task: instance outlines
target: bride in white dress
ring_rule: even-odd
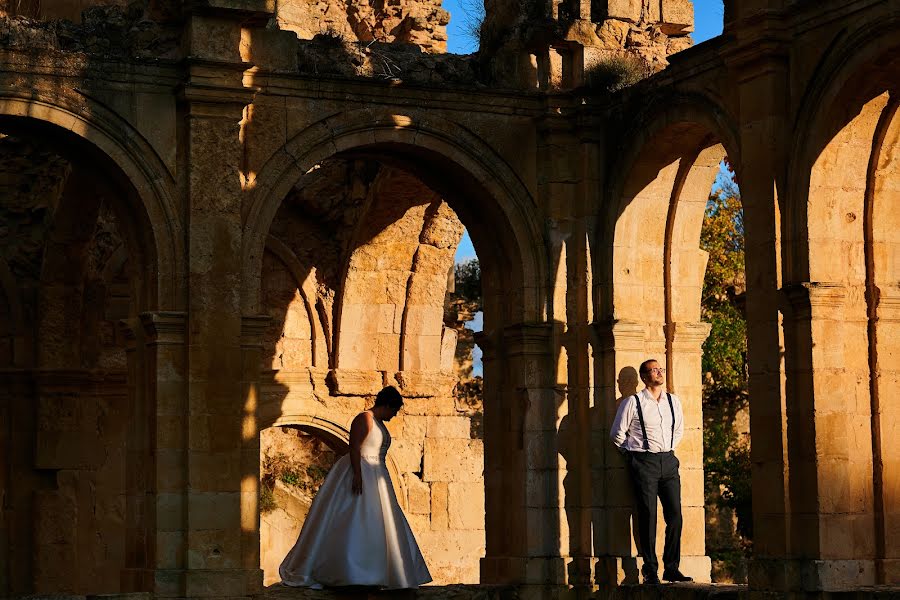
[[[410,527],[397,501],[385,459],[392,438],[383,422],[392,419],[403,405],[402,397],[394,387],[386,387],[377,395],[374,407],[357,415],[352,422],[350,436],[350,452],[335,463],[313,501],[297,542],[280,565],[279,572],[284,585],[310,587],[319,589],[323,586],[375,586],[387,589],[415,588],[432,580]]]

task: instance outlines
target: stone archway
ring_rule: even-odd
[[[557,400],[551,386],[529,378],[528,373],[553,371],[527,367],[527,363],[552,358],[545,328],[526,328],[526,324],[544,319],[542,237],[533,218],[533,202],[516,176],[479,140],[458,125],[416,113],[375,115],[370,111],[359,111],[331,118],[300,133],[260,171],[254,182],[253,202],[246,214],[244,272],[256,272],[260,253],[256,240],[265,232],[284,196],[304,174],[314,171],[329,160],[374,161],[412,175],[450,204],[467,226],[483,260],[486,336],[480,342],[485,348],[485,472],[487,556],[481,563],[481,582],[527,581],[525,567],[528,556],[546,557],[546,549],[558,544],[559,531],[527,526],[534,518],[528,507],[541,507],[541,511],[559,510],[550,498],[534,497],[551,489],[536,484],[537,479],[548,475],[542,465],[530,465],[525,448],[536,448],[529,440],[556,428],[540,424],[538,415],[527,417],[528,410],[548,414],[540,405]],[[426,371],[403,369],[397,372],[399,386],[422,418],[452,415],[430,402],[434,377]],[[362,380],[339,367],[329,372],[332,394],[348,393],[360,385],[363,393],[373,394],[383,381]],[[258,311],[257,293],[250,277],[244,291],[244,310]],[[532,430],[525,424],[528,418],[535,418]]]
[[[173,268],[178,244],[170,235],[173,225],[171,191],[163,180],[145,178],[153,155],[142,155],[105,129],[103,109],[93,116],[90,104],[73,113],[63,106],[5,96],[0,97],[0,140],[10,193],[4,193],[4,219],[16,243],[4,243],[5,263],[14,280],[5,286],[6,304],[19,320],[12,356],[0,383],[8,400],[3,416],[17,433],[12,448],[0,448],[11,477],[4,504],[3,520],[21,525],[2,528],[4,545],[17,548],[5,592],[149,590],[153,583],[142,574],[153,567],[156,532],[155,507],[147,501],[155,477],[152,432],[157,410],[156,398],[143,386],[157,376],[146,363],[149,352],[141,345],[154,336],[141,325],[139,314],[150,314],[175,293]],[[14,449],[29,447],[36,449],[23,457]],[[24,210],[35,219],[14,218]],[[62,553],[69,557],[62,565],[57,559]]]
[[[806,516],[793,521],[789,534],[791,557],[819,589],[900,582],[900,548],[891,532],[898,521],[895,472],[900,460],[890,438],[897,411],[886,399],[897,373],[888,357],[896,353],[897,247],[896,210],[898,126],[896,42],[889,33],[897,21],[889,21],[848,36],[825,58],[820,74],[810,85],[793,152],[785,213],[785,241],[784,290],[789,309],[785,318],[787,394],[804,400],[787,406],[791,485],[791,512]],[[809,585],[792,580],[790,586]]]
[[[700,319],[700,300],[707,258],[699,243],[707,201],[720,164],[727,154],[735,158],[739,148],[727,113],[704,98],[682,97],[659,102],[658,110],[638,122],[634,142],[624,151],[612,172],[622,173],[610,185],[611,210],[600,218],[600,236],[610,242],[597,258],[597,331],[601,353],[596,365],[596,380],[605,382],[598,417],[605,460],[594,468],[603,469],[609,491],[598,502],[607,510],[594,529],[606,533],[598,545],[607,554],[600,567],[608,584],[636,581],[639,564],[633,558],[637,553],[631,532],[631,502],[626,475],[618,457],[608,447],[608,431],[620,399],[636,392],[639,385],[637,366],[645,359],[653,357],[666,364],[667,389],[679,394],[685,410],[685,433],[678,451],[681,468],[684,533],[682,539],[682,570],[700,581],[710,581],[710,564],[705,545],[701,362],[703,345],[710,327]]]

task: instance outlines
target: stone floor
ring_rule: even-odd
[[[888,586],[822,594],[804,594],[790,595],[759,593],[750,593],[745,585],[705,584],[665,584],[656,586],[632,585],[621,586],[610,593],[595,592],[591,600],[776,600],[783,598],[790,600],[900,600],[900,588]],[[414,591],[374,591],[365,588],[330,589],[321,591],[275,585],[267,588],[258,600],[522,600],[519,590],[511,586],[454,585],[448,586],[426,586]],[[151,593],[101,595],[40,594],[12,597],[7,600],[154,600]],[[573,594],[572,599],[584,597]]]

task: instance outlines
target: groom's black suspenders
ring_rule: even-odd
[[[636,394],[634,396],[643,438],[643,448],[645,451],[649,451],[649,444],[639,396]],[[666,394],[672,416],[671,439],[671,443],[670,450],[674,450],[674,438],[675,418],[674,407],[671,394],[667,392]]]

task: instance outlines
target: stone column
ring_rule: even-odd
[[[127,442],[128,459],[126,545],[127,563],[122,575],[122,592],[152,591],[161,597],[179,596],[184,582],[186,534],[185,500],[187,476],[186,451],[187,428],[186,377],[186,333],[187,315],[183,312],[148,312],[127,323],[129,380],[133,411]]]
[[[900,480],[900,458],[895,450],[898,443],[891,433],[896,423],[900,422],[900,404],[890,401],[900,379],[900,367],[895,358],[900,352],[900,291],[896,286],[879,287],[875,318],[870,323],[870,344],[875,341],[874,371],[872,375],[873,393],[878,401],[872,404],[876,409],[873,430],[876,469],[881,468],[881,485],[875,484],[876,527],[881,529],[880,537],[883,541],[882,555],[876,557],[876,571],[878,575],[878,583],[896,585],[900,580],[900,539],[891,533],[897,530],[900,511],[890,491],[896,489]]]
[[[485,379],[485,456],[487,553],[482,562],[482,583],[516,583],[521,585],[520,594],[530,598],[541,597],[565,583],[565,565],[562,557],[564,516],[559,505],[560,491],[560,460],[557,435],[558,416],[565,402],[564,390],[556,388],[553,349],[554,325],[545,323],[510,325],[489,342],[483,334],[477,341],[484,351]]]
[[[646,358],[646,325],[634,321],[617,320],[595,323],[598,357],[595,363],[595,378],[598,389],[598,405],[592,418],[592,467],[594,551],[598,558],[595,579],[598,586],[605,591],[624,583],[636,583],[640,582],[637,552],[632,531],[633,499],[630,480],[623,459],[613,447],[609,437],[611,427],[620,399],[635,394],[639,386],[639,377],[635,367]]]
[[[787,480],[786,420],[782,354],[784,346],[780,319],[781,221],[779,192],[784,186],[787,141],[784,132],[789,131],[786,117],[788,92],[786,66],[777,46],[761,44],[757,42],[735,45],[735,51],[726,58],[740,76],[737,92],[741,109],[740,119],[741,151],[738,168],[744,212],[747,295],[746,310],[748,341],[749,382],[754,534],[754,559],[750,571],[750,586],[759,589],[782,589],[784,582],[784,560],[789,550],[787,529],[790,509]]]
[[[266,315],[251,315],[242,317],[241,326],[241,371],[242,395],[244,399],[243,412],[241,420],[242,439],[241,460],[241,548],[242,564],[252,578],[257,576],[254,571],[260,568],[260,514],[258,506],[259,489],[260,439],[260,426],[258,418],[260,403],[260,381],[263,352],[263,339],[272,316]]]
[[[667,332],[670,350],[670,357],[667,368],[667,387],[681,399],[684,415],[684,436],[676,452],[680,465],[683,523],[681,571],[699,582],[709,582],[711,574],[711,560],[706,554],[705,537],[705,511],[703,456],[702,371],[702,345],[709,335],[711,324],[703,322],[676,322],[668,325]],[[658,556],[662,555],[664,531],[658,529]],[[663,523],[661,510],[658,523]]]
[[[257,512],[256,483],[257,467],[248,467],[247,441],[257,434],[244,432],[244,421],[251,398],[246,398],[242,370],[241,261],[243,192],[241,182],[242,151],[240,124],[253,92],[242,87],[243,64],[239,53],[242,22],[250,15],[229,8],[231,3],[213,3],[190,16],[185,33],[187,73],[180,96],[183,118],[180,147],[188,244],[188,429],[186,447],[188,469],[185,582],[181,595],[197,598],[243,597],[259,592],[263,581],[255,549],[244,548],[253,542]],[[241,7],[262,12],[258,2],[248,2]]]
[[[789,306],[785,319],[788,442],[791,510],[789,559],[785,561],[787,589],[809,591],[828,591],[875,584],[875,570],[874,505],[872,495],[872,449],[870,404],[868,396],[856,393],[857,389],[869,391],[866,309],[861,300],[843,284],[807,282],[788,286],[784,290]]]

